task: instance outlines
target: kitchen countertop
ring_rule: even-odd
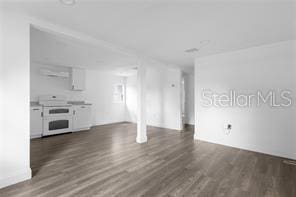
[[[70,105],[93,105],[90,103],[86,103],[83,101],[68,101],[70,102],[66,102]],[[43,106],[38,103],[39,102],[33,101],[31,101],[30,103],[30,107],[41,107]]]
[[[83,101],[69,101],[68,104],[77,105],[93,105],[90,103],[86,103]]]

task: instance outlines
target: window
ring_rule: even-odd
[[[115,85],[114,85],[113,100],[114,103],[124,103],[124,85],[122,84],[117,84]]]

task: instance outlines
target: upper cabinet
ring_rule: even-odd
[[[85,89],[85,69],[76,68],[72,68],[71,71],[71,90],[78,91],[86,90]]]

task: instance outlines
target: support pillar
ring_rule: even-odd
[[[142,65],[141,64],[138,68],[137,77],[137,133],[136,142],[139,143],[143,143],[147,142],[147,134],[146,115],[146,68]]]

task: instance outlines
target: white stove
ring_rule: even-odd
[[[72,132],[72,126],[73,112],[72,105],[67,103],[66,97],[61,95],[43,95],[39,97],[39,104],[43,106],[43,136],[51,135],[69,132]]]

